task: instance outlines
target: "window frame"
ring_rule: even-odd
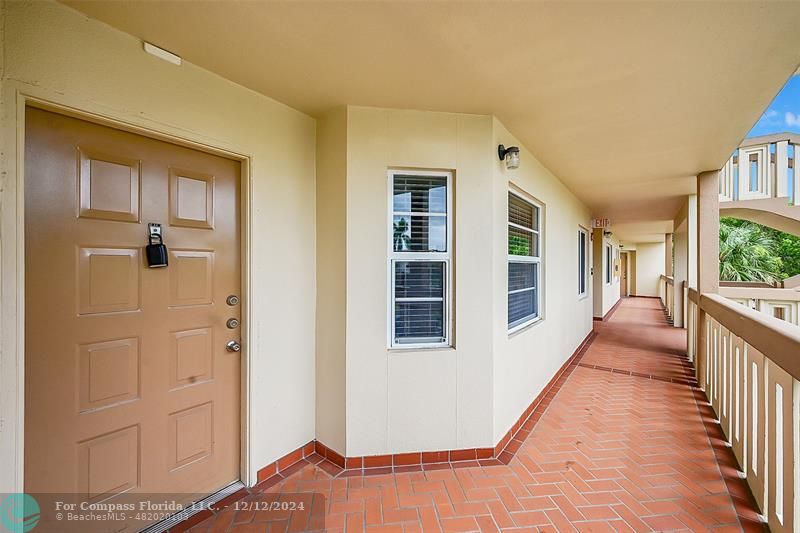
[[[604,242],[604,285],[611,285],[613,280],[613,271],[612,267],[613,253],[613,248],[612,243]]]
[[[453,294],[452,290],[453,268],[452,262],[453,238],[453,200],[454,196],[453,185],[454,172],[452,171],[391,168],[387,170],[387,199],[388,213],[386,225],[387,245],[387,276],[388,284],[387,291],[388,311],[387,334],[387,349],[392,350],[410,350],[451,348],[453,337]],[[394,202],[394,179],[396,175],[446,177],[446,230],[446,252],[431,252],[395,251],[393,246]],[[443,294],[443,329],[445,341],[439,342],[395,343],[396,310],[395,287],[395,262],[443,262],[445,267]],[[437,301],[432,298],[426,298],[425,301]]]
[[[578,263],[579,284],[578,289],[578,299],[582,300],[588,297],[589,290],[589,266],[590,262],[589,253],[590,248],[589,243],[589,233],[587,229],[580,225],[578,227],[578,243],[580,248],[581,241],[580,240],[582,235],[583,239],[583,244],[582,249],[584,256],[582,265],[580,259],[580,254],[581,250],[579,248]],[[583,293],[580,289],[580,282],[583,281]],[[583,269],[581,274],[581,268]]]
[[[615,283],[619,283],[621,279],[621,249],[617,246],[613,246],[613,250],[614,262],[612,265],[612,272],[613,278]]]
[[[506,205],[506,220],[505,224],[506,232],[505,246],[506,250],[506,317],[507,333],[511,335],[533,324],[543,320],[542,292],[543,268],[542,256],[544,247],[543,228],[543,218],[544,204],[518,189],[510,186],[507,192],[535,208],[536,224],[537,230],[512,223],[509,219],[509,202],[507,196]],[[530,289],[520,289],[513,292],[517,293],[532,290],[536,291],[536,305],[537,313],[528,317],[524,320],[513,325],[509,324],[508,315],[508,297],[511,293],[508,283],[509,263],[533,263],[537,264],[534,287]],[[537,236],[537,256],[523,256],[508,254],[508,229],[511,225],[519,230],[531,232]]]

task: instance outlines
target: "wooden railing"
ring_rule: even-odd
[[[719,194],[721,202],[743,200],[786,197],[793,205],[800,205],[800,173],[795,171],[796,150],[800,142],[800,136],[787,133],[748,139],[738,147],[720,171]]]
[[[695,365],[698,381],[714,410],[757,502],[772,531],[798,531],[800,527],[800,380],[800,328],[734,302],[717,294],[699,294],[691,287],[688,291],[688,352]]]
[[[659,282],[659,296],[666,311],[669,318],[674,319],[674,280],[672,277],[661,275]]]
[[[732,287],[720,287],[720,295],[730,299],[745,306],[795,325],[800,325],[800,290],[772,288]]]

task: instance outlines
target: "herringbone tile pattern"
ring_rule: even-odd
[[[244,501],[264,501],[296,498],[295,493],[324,494],[303,511],[251,511],[228,508],[195,527],[192,531],[303,531],[325,529],[329,531],[548,531],[742,531],[742,527],[760,529],[758,522],[740,521],[736,515],[757,516],[746,495],[733,499],[721,472],[698,406],[683,353],[684,331],[667,326],[657,299],[626,299],[608,322],[595,324],[599,334],[579,365],[575,367],[542,417],[533,426],[530,434],[508,465],[476,466],[427,465],[411,472],[398,470],[373,476],[348,476],[346,471],[334,477],[311,461],[298,464],[297,471],[271,487],[251,493]]]

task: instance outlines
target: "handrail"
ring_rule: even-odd
[[[739,288],[767,288],[771,289],[782,288],[778,283],[773,284],[764,282],[734,282],[730,281],[720,280],[720,287]]]
[[[795,379],[800,379],[800,328],[781,320],[748,308],[717,294],[709,293],[704,293],[699,296],[699,307],[731,332],[744,340],[750,345],[761,352]],[[696,290],[689,288],[689,296],[692,300],[692,291],[697,295]]]
[[[779,133],[755,137],[745,139],[739,146],[739,148],[745,148],[759,145],[777,143],[777,142],[786,141],[793,144],[800,144],[800,135],[788,132]]]
[[[800,291],[792,289],[772,288],[748,287],[720,287],[720,295],[730,298],[745,298],[759,300],[768,300],[792,302],[800,301]]]
[[[688,296],[689,300],[699,305],[699,295],[696,289],[689,286],[688,291]]]

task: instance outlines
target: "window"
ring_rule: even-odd
[[[605,244],[605,258],[605,283],[610,284],[612,280],[612,246],[609,244]]]
[[[540,318],[540,302],[541,260],[540,249],[540,207],[509,190],[508,197],[508,317],[507,322],[509,331],[515,331]]]
[[[587,292],[588,278],[588,231],[580,227],[578,230],[578,296],[585,296]]]
[[[450,340],[451,221],[451,174],[447,172],[403,171],[389,171],[391,196],[390,205],[392,220],[389,229],[389,272],[391,296],[389,347],[398,348],[449,346]]]
[[[614,271],[614,275],[615,281],[619,281],[621,272],[620,271],[620,249],[615,247],[614,250],[614,265],[613,267]]]

